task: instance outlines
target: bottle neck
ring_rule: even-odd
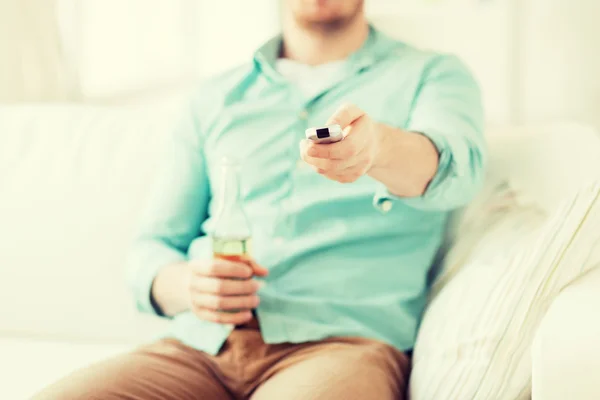
[[[240,202],[240,184],[236,165],[224,165],[222,168],[220,197],[221,211],[224,211]]]
[[[221,166],[221,177],[219,184],[218,198],[216,199],[218,204],[213,226],[212,233],[213,237],[222,238],[248,238],[252,235],[250,225],[245,213],[240,188],[241,184],[239,174],[239,168],[237,163],[225,162]]]

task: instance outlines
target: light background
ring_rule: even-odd
[[[598,76],[600,69],[600,29],[596,19],[600,12],[600,3],[596,0],[479,0],[367,0],[369,16],[394,35],[414,44],[459,53],[475,71],[484,88],[488,118],[492,123],[535,122],[562,119],[575,119],[600,126],[600,85]],[[184,86],[193,78],[208,76],[248,60],[255,48],[279,30],[278,0],[223,0],[219,1],[185,0],[60,0],[59,13],[69,58],[76,64],[84,97],[93,100],[117,99],[121,96],[136,96]]]

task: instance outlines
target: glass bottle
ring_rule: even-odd
[[[243,262],[249,259],[251,248],[251,231],[249,222],[243,207],[240,190],[239,171],[239,164],[231,159],[224,158],[221,163],[221,177],[220,182],[221,186],[219,191],[218,204],[212,235],[213,257],[238,262]]]

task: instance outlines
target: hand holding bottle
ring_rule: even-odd
[[[217,196],[217,209],[211,234],[213,259],[207,260],[195,260],[170,265],[162,269],[154,280],[151,291],[151,297],[158,311],[169,316],[174,316],[182,312],[190,310],[200,319],[218,323],[239,325],[249,321],[252,317],[252,312],[259,304],[257,293],[262,284],[252,277],[266,277],[269,271],[256,263],[251,256],[251,231],[249,222],[244,210],[239,188],[238,165],[230,160],[223,160],[221,167],[222,175],[219,183],[220,189]]]
[[[190,309],[198,318],[217,323],[238,325],[249,321],[252,317],[251,310],[256,308],[260,302],[257,293],[261,286],[261,282],[251,279],[255,276],[263,277],[269,274],[267,270],[249,259],[244,262],[236,262],[223,259],[215,259],[204,261],[190,261],[189,266],[189,280],[188,285]]]
[[[254,276],[265,277],[269,272],[251,259],[251,230],[249,221],[245,212],[240,189],[239,166],[234,160],[225,158],[221,163],[221,178],[218,183],[220,190],[216,200],[218,205],[211,234],[212,240],[213,260],[209,263],[199,264],[194,268],[190,285],[195,300],[193,302],[195,314],[200,318],[226,324],[239,324],[249,321],[252,317],[251,310],[258,306],[259,298],[255,295],[260,286],[258,282],[250,279]]]

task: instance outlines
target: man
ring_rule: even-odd
[[[227,73],[203,86],[189,108],[184,124],[177,130],[173,147],[130,259],[130,280],[139,309],[172,318],[171,330],[162,340],[77,373],[38,396],[42,399],[376,399],[380,400],[405,398],[410,356],[427,293],[427,272],[441,241],[448,212],[470,201],[482,180],[485,157],[479,89],[465,68],[453,57],[421,51],[388,38],[368,25],[361,0],[287,0],[284,5],[284,33],[258,50],[252,63]],[[209,235],[214,227],[212,193],[219,187],[218,160],[229,154],[242,161],[243,203],[253,228],[254,260],[249,264],[213,260]],[[318,145],[302,139],[306,128],[326,123],[342,125],[346,137],[339,143]]]

